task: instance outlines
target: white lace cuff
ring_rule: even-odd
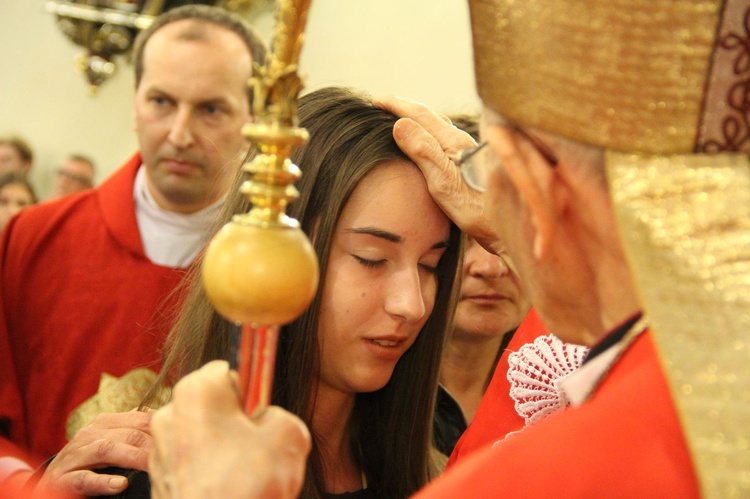
[[[527,426],[544,418],[568,405],[568,401],[563,392],[559,387],[559,382],[580,367],[589,348],[563,342],[553,335],[537,337],[533,343],[526,344],[516,352],[510,354],[507,377],[511,385],[510,395],[514,402],[517,413],[524,419]]]

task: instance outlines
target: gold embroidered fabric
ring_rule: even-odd
[[[703,94],[722,0],[470,0],[471,23],[474,34],[474,54],[478,92],[485,105],[520,125],[534,126],[580,141],[619,151],[654,153],[687,153],[693,150],[703,102]]]
[[[704,497],[750,497],[750,299],[750,161],[743,155],[694,155],[663,157],[646,157],[612,153],[608,155],[608,176],[623,239],[652,328],[696,463]]]
[[[156,380],[157,374],[147,368],[137,368],[118,378],[106,373],[101,374],[99,389],[96,394],[85,401],[70,413],[66,427],[66,436],[70,440],[76,432],[91,422],[100,413],[125,412],[137,408],[146,392],[152,387]],[[157,396],[157,406],[161,406],[169,400],[170,390],[162,390]]]
[[[689,439],[703,494],[708,497],[750,497],[750,176],[748,157],[750,142],[750,0],[470,0],[477,84],[483,103],[519,125],[533,126],[582,142],[620,153],[608,153],[608,174],[620,228],[644,304]],[[716,153],[712,156],[691,155],[695,152]]]

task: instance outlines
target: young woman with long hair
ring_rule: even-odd
[[[399,150],[391,134],[397,117],[372,105],[368,99],[346,89],[327,88],[302,96],[299,107],[300,125],[308,130],[311,139],[291,158],[304,172],[296,186],[301,194],[288,210],[311,240],[321,266],[321,284],[308,311],[280,330],[272,402],[300,416],[310,429],[314,440],[301,497],[357,497],[402,498],[413,494],[438,472],[431,451],[432,418],[442,347],[452,319],[461,248],[460,232],[432,201],[420,170]],[[238,328],[218,315],[207,300],[196,269],[182,313],[171,334],[165,364],[157,386],[171,386],[182,377],[213,359],[229,359]],[[225,205],[221,223],[248,209],[247,200],[234,189]]]

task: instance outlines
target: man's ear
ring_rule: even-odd
[[[530,144],[526,144],[512,132],[504,127],[497,125],[488,125],[483,130],[483,137],[489,144],[498,158],[507,176],[514,186],[518,193],[521,201],[529,211],[534,231],[533,251],[535,259],[540,260],[547,256],[549,251],[557,217],[553,194],[554,171],[547,162]]]

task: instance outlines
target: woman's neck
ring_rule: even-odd
[[[441,365],[440,382],[458,402],[461,407],[467,422],[471,422],[476,412],[494,371],[499,349],[504,336],[486,337],[468,336],[456,331],[446,348]]]
[[[315,435],[324,475],[325,492],[336,494],[359,490],[362,486],[362,472],[353,453],[351,429],[351,418],[354,406],[355,394],[346,394],[321,384],[316,395],[314,410],[311,423],[312,430]]]

